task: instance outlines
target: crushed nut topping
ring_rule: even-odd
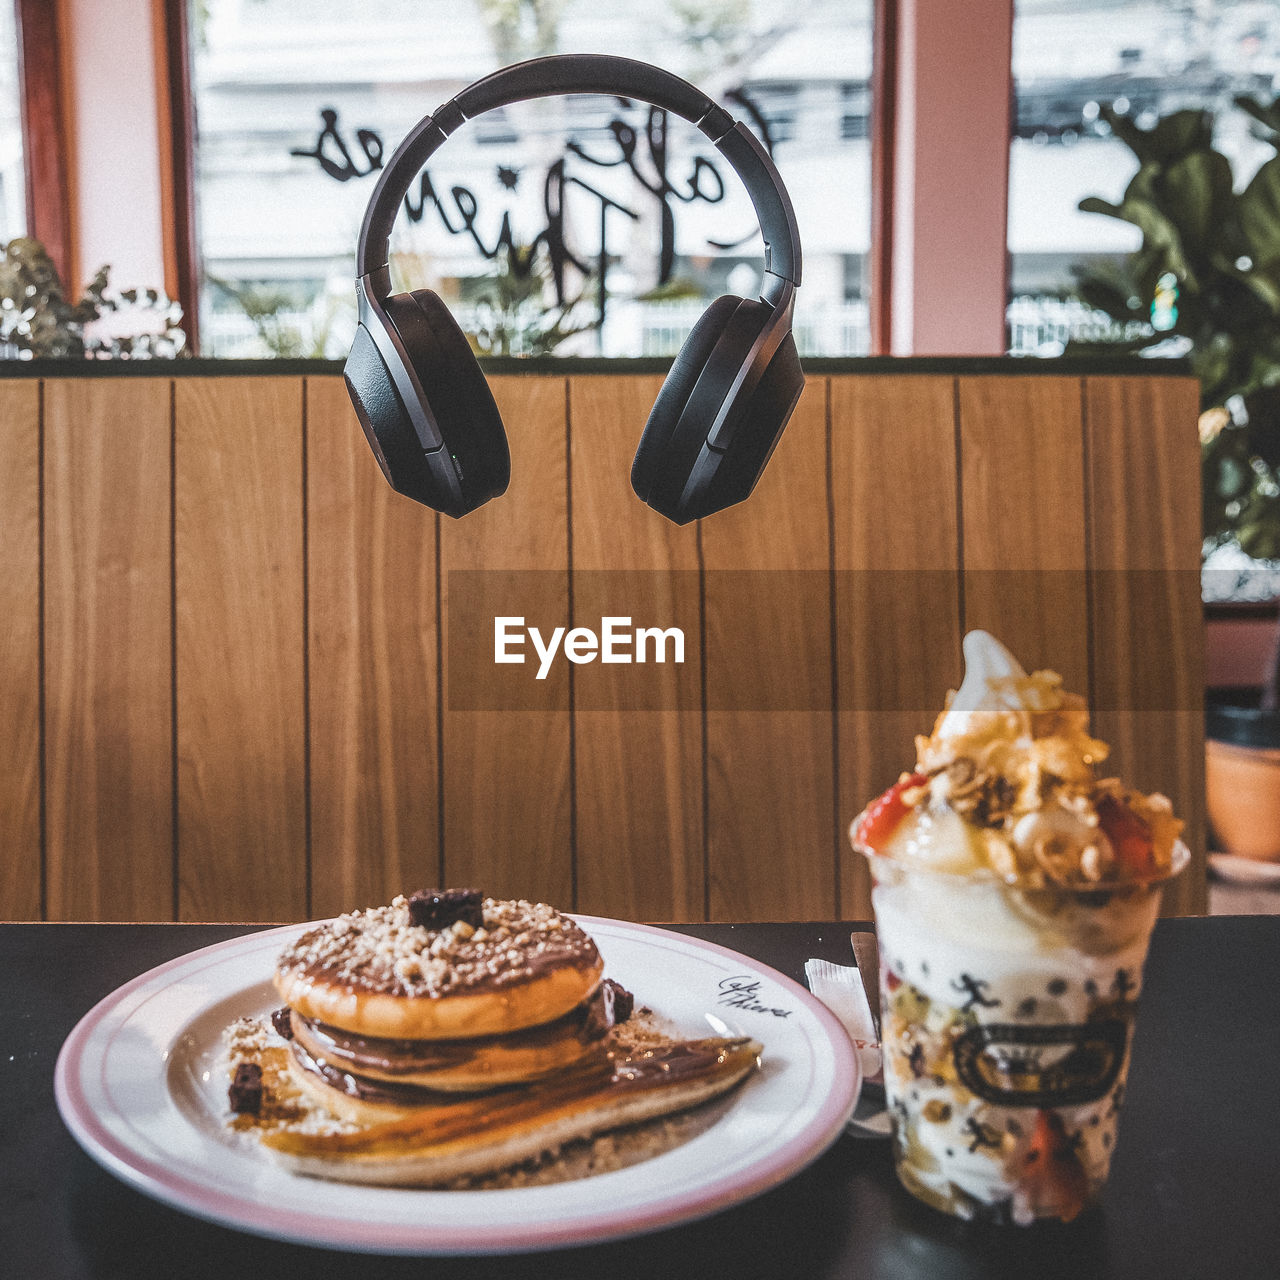
[[[436,995],[478,987],[491,988],[518,984],[546,969],[566,965],[589,968],[600,962],[595,944],[578,926],[544,903],[484,898],[480,926],[459,919],[441,929],[413,923],[409,900],[401,894],[388,905],[349,913],[305,933],[282,954],[277,964],[282,972],[297,970],[354,988],[411,996]]]
[[[1129,788],[1114,778],[1098,778],[1098,765],[1108,757],[1107,745],[1091,735],[1088,707],[1083,697],[1063,690],[1061,676],[1050,670],[988,678],[983,704],[952,715],[953,693],[931,734],[916,737],[916,770],[900,778],[896,804],[912,821],[892,820],[883,834],[905,860],[941,865],[953,871],[988,868],[1011,883],[1032,887],[1059,885],[1083,887],[1150,881],[1168,873],[1182,828],[1166,797]]]

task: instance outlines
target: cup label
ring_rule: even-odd
[[[1091,1103],[1105,1096],[1115,1084],[1123,1063],[1129,1028],[1129,1018],[1113,1015],[1080,1024],[1025,1025],[1006,1023],[993,1023],[970,1026],[954,1042],[954,1064],[961,1082],[974,1094],[992,1104],[1010,1107],[1050,1108]]]

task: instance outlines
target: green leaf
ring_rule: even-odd
[[[1225,156],[1213,150],[1198,150],[1181,157],[1167,166],[1155,179],[1154,186],[1159,199],[1159,211],[1177,227],[1182,246],[1190,253],[1204,254],[1221,239],[1230,217],[1234,200],[1231,167]]]
[[[1202,507],[1202,528],[1204,538],[1212,540],[1221,540],[1224,534],[1231,532],[1234,527],[1234,523],[1227,514],[1227,503],[1218,496],[1213,485],[1207,479],[1212,459],[1206,456],[1204,471],[1207,480],[1201,484]]]
[[[1159,166],[1145,164],[1130,183],[1119,207],[1093,198],[1081,201],[1079,207],[1082,211],[1102,213],[1131,223],[1139,227],[1144,237],[1143,251],[1158,252],[1160,271],[1171,270],[1185,282],[1191,275],[1183,249],[1178,225],[1159,207],[1161,192],[1157,183]]]
[[[1280,467],[1280,387],[1273,386],[1258,389],[1244,398],[1247,417],[1245,432],[1249,450],[1274,471]]]
[[[1267,304],[1273,313],[1280,314],[1280,256],[1269,261],[1255,264],[1248,270],[1240,270],[1232,264],[1220,264],[1224,274],[1233,274]]]
[[[1120,207],[1103,200],[1098,197],[1087,197],[1079,202],[1078,207],[1080,211],[1100,214],[1114,218],[1128,220],[1122,212]]]
[[[1192,350],[1191,357],[1193,366],[1202,386],[1202,404],[1207,406],[1221,404],[1239,388],[1229,385],[1234,352],[1234,346],[1229,336],[1219,334],[1215,340],[1200,344]]]
[[[1251,97],[1242,95],[1234,98],[1235,106],[1248,114],[1274,133],[1280,134],[1280,98],[1275,98],[1270,105],[1265,105]],[[1269,140],[1276,144],[1279,139],[1273,138]]]
[[[1140,129],[1129,116],[1117,113],[1111,105],[1104,105],[1099,114],[1111,126],[1113,133],[1133,151],[1141,163],[1168,164],[1195,151],[1211,146],[1213,122],[1211,113],[1200,110],[1182,110],[1163,117],[1149,130]]]
[[[1213,477],[1212,488],[1219,499],[1225,503],[1242,498],[1251,489],[1255,477],[1252,470],[1233,454],[1225,454],[1216,459],[1216,473]]]
[[[1153,159],[1167,164],[1186,158],[1195,152],[1209,149],[1212,143],[1213,127],[1213,114],[1203,110],[1182,110],[1159,119],[1147,136],[1149,153]]]
[[[1280,503],[1276,499],[1255,494],[1240,518],[1240,525],[1237,531],[1237,539],[1243,551],[1254,558],[1269,560],[1280,558]]]
[[[1262,165],[1238,198],[1237,209],[1239,223],[1248,255],[1257,263],[1280,258],[1280,156],[1276,156]]]

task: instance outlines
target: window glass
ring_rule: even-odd
[[[17,38],[14,3],[0,0],[0,244],[26,233],[26,190],[24,165],[19,66],[20,56]]]
[[[796,332],[802,353],[861,354],[869,346],[865,263],[869,245],[871,0],[639,0],[602,6],[597,0],[278,0],[192,0],[190,23],[197,128],[196,163],[203,355],[344,355],[354,325],[354,250],[359,224],[382,162],[420,117],[498,66],[549,53],[592,51],[649,60],[693,81],[751,125],[772,147],[804,232],[804,286],[797,298]],[[760,284],[763,250],[750,202],[732,171],[701,133],[677,118],[608,97],[575,97],[515,104],[471,121],[451,137],[413,187],[392,239],[392,275],[401,288],[431,287],[444,298],[480,350],[494,353],[627,356],[673,354],[711,298],[727,292],[751,297]]]
[[[1057,354],[1070,337],[1098,340],[1125,337],[1117,326],[1073,297],[1078,270],[1117,262],[1141,244],[1141,232],[1131,224],[1077,209],[1080,200],[1091,195],[1117,203],[1138,166],[1132,152],[1112,135],[1102,113],[1107,106],[1147,129],[1161,116],[1187,107],[1215,112],[1215,146],[1230,158],[1238,188],[1274,153],[1232,101],[1240,94],[1270,101],[1280,89],[1280,8],[1273,0],[1016,0],[1013,45],[1016,115],[1011,151],[1009,203],[1010,300],[1010,349],[1023,354]]]

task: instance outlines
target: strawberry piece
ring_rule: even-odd
[[[1126,879],[1148,879],[1157,874],[1152,833],[1149,825],[1125,803],[1114,795],[1106,794],[1099,799],[1096,805],[1101,832],[1106,835],[1114,850],[1118,865]]]
[[[926,775],[916,773],[903,779],[890,788],[867,807],[856,830],[856,840],[862,846],[875,851],[895,829],[908,812],[909,807],[903,799],[903,793],[913,788],[924,786],[927,782]]]
[[[1066,1132],[1061,1117],[1053,1112],[1038,1109],[1025,1158],[1021,1189],[1037,1216],[1054,1216],[1068,1222],[1077,1217],[1087,1202],[1089,1191],[1088,1179],[1075,1148],[1076,1144]]]

